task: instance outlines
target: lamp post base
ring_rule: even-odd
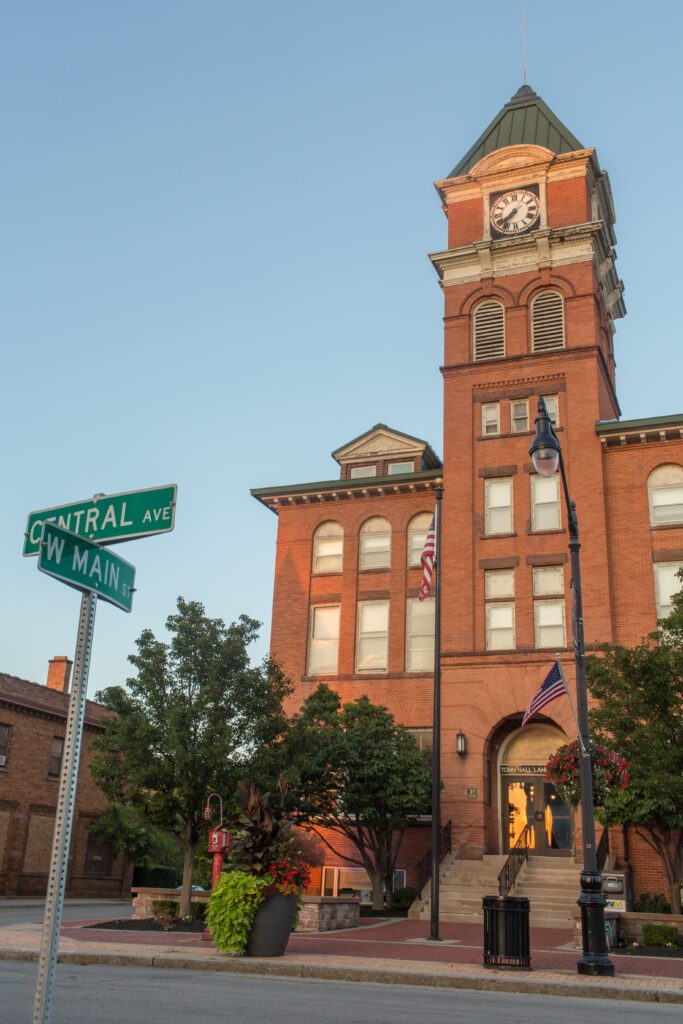
[[[602,890],[602,879],[599,871],[583,871],[580,876],[581,894],[577,902],[581,911],[583,953],[577,964],[577,974],[597,976],[614,976],[615,970],[613,962],[609,960],[604,918],[605,899]]]

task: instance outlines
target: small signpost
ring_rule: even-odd
[[[38,555],[38,569],[82,592],[72,689],[70,694],[42,934],[32,1024],[50,1024],[51,1003],[69,855],[95,617],[98,597],[127,612],[131,612],[136,570],[130,563],[103,546],[135,538],[170,531],[174,526],[177,487],[169,486],[115,495],[98,495],[91,499],[29,514],[23,555]]]

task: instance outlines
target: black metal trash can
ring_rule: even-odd
[[[487,896],[483,898],[484,922],[484,965],[488,967],[507,967],[531,970],[531,965],[529,924],[530,906],[528,898],[514,897]]]

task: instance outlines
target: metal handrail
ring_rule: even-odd
[[[418,887],[420,894],[431,877],[431,847],[419,861],[417,867]],[[440,832],[440,862],[452,851],[452,822],[450,819],[442,828]]]
[[[514,886],[522,865],[528,861],[529,840],[530,834],[529,825],[526,824],[516,842],[510,851],[506,861],[498,877],[499,896],[506,896]]]

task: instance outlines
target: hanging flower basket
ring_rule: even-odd
[[[609,794],[628,788],[630,763],[616,753],[601,745],[591,744],[593,784],[593,801],[595,807],[603,807]],[[574,741],[559,748],[548,760],[545,771],[545,778],[555,785],[562,800],[574,808],[581,802],[580,761],[580,750],[578,741]]]

